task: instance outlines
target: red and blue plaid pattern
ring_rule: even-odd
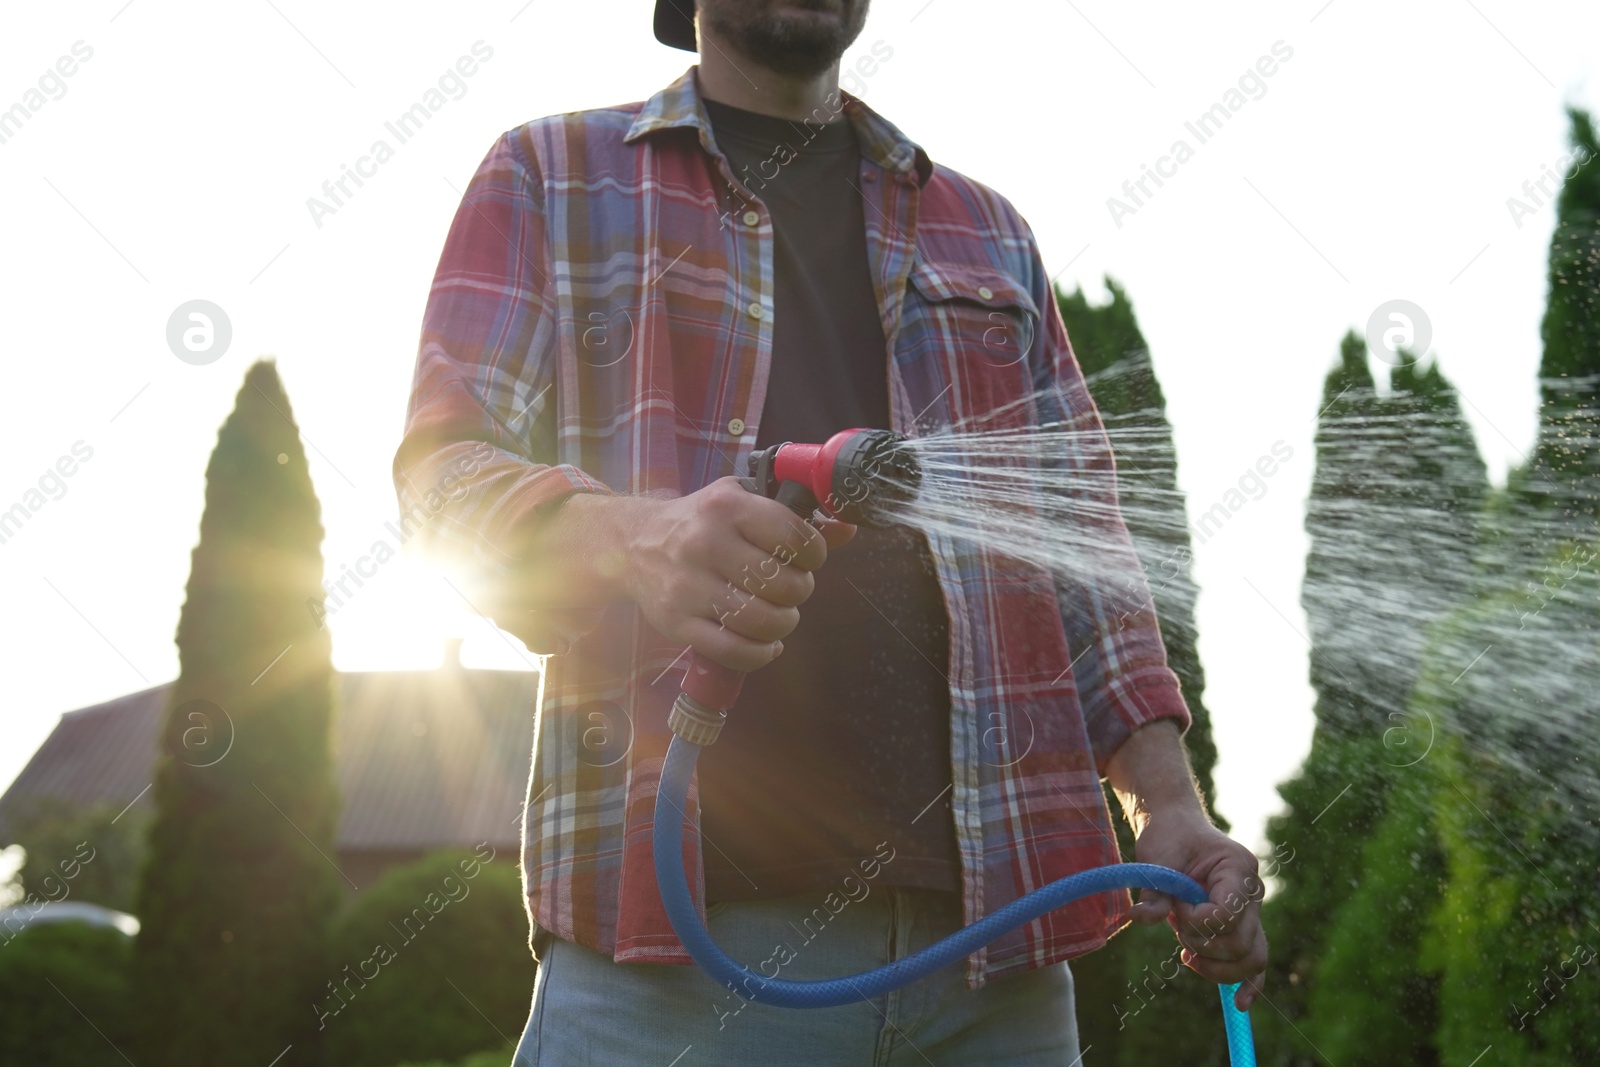
[[[480,166],[453,221],[427,305],[406,428],[393,467],[402,508],[431,517],[418,539],[467,578],[467,597],[547,660],[525,819],[523,862],[528,907],[538,925],[625,962],[690,963],[671,930],[655,890],[650,829],[658,778],[670,735],[665,722],[687,659],[623,603],[588,618],[535,609],[516,596],[518,546],[551,506],[574,492],[686,494],[739,469],[759,431],[772,349],[773,233],[758,198],[738,186],[715,145],[692,70],[647,102],[539,119],[502,135]],[[1131,730],[1161,718],[1190,722],[1151,611],[1127,613],[1127,579],[1066,583],[960,540],[929,535],[951,622],[952,803],[969,922],[1054,879],[1119,859],[1098,775]],[[987,188],[940,166],[860,101],[844,96],[844,111],[860,136],[868,253],[886,337],[893,427],[915,437],[957,425],[999,429],[1060,422],[1083,444],[1066,462],[1084,472],[1085,519],[1148,604],[1142,576],[1116,507],[1111,450],[1075,359],[1030,230],[1008,202]],[[1129,896],[1119,891],[1059,909],[970,957],[969,984],[1092,951],[1125,922]],[[701,871],[698,834],[685,833],[687,869]]]

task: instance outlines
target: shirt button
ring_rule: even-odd
[[[980,286],[977,291],[980,298],[984,300],[988,300],[992,299],[994,295],[993,290],[986,286]]]
[[[752,302],[747,309],[749,316],[759,321],[763,316],[763,312],[762,305],[758,302]]]
[[[760,223],[760,217],[759,213],[753,210],[749,210],[744,213],[743,218],[744,223],[748,226],[754,227]]]
[[[727,427],[729,434],[736,437],[742,435],[746,428],[744,421],[739,418],[734,418],[729,422]]]

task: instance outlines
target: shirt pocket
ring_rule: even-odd
[[[915,412],[931,405],[919,422],[920,433],[1005,407],[1032,393],[1032,350],[1040,331],[1040,312],[1028,290],[1008,273],[990,266],[920,260],[911,269],[895,355]],[[960,391],[962,411],[950,409],[951,391]]]
[[[994,367],[1014,367],[1025,359],[1038,332],[1040,313],[1029,292],[1004,271],[985,266],[919,261],[910,273],[911,295],[907,308],[937,340],[946,342],[958,354]]]

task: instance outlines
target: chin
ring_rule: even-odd
[[[817,75],[831,67],[860,31],[867,5],[852,0],[773,0],[765,4],[724,0],[701,0],[701,16],[738,51],[776,71],[797,75]]]

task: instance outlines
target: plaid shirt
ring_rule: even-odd
[[[538,119],[501,136],[480,166],[453,221],[427,304],[404,438],[393,463],[402,509],[423,531],[418,539],[466,578],[469,600],[547,659],[524,825],[523,874],[532,920],[560,936],[629,962],[688,963],[656,893],[650,830],[660,769],[671,736],[665,722],[687,658],[625,603],[579,618],[516,601],[517,547],[555,503],[576,492],[684,495],[741,469],[759,430],[773,350],[773,229],[758,196],[736,181],[715,144],[692,70],[647,102]],[[1111,451],[1071,349],[1030,229],[1005,198],[941,166],[858,100],[843,96],[843,110],[859,134],[868,257],[885,333],[893,428],[916,437],[958,425],[996,429],[1055,421],[1084,432],[1069,465],[1083,474],[1083,508],[1124,578],[1070,584],[935,532],[928,536],[950,618],[951,802],[968,922],[1068,873],[1119,860],[1099,774],[1130,731],[1161,718],[1190,722],[1151,610],[1125,613],[1129,588],[1146,608],[1150,598],[1117,509]],[[1092,951],[1125,923],[1129,895],[1118,891],[1060,908],[969,957],[968,984]],[[687,868],[700,877],[699,834],[685,832]]]

